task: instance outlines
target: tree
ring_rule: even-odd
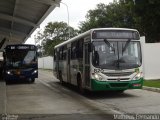
[[[130,0],[126,1],[122,0],[118,2],[116,1],[113,2],[108,5],[103,4],[99,4],[96,6],[98,7],[93,10],[89,10],[86,16],[86,21],[81,22],[79,27],[81,31],[82,32],[83,32],[90,29],[100,27],[120,27],[131,28],[135,28],[135,23],[133,9],[133,4],[134,4],[132,0]]]
[[[160,42],[160,21],[159,23],[160,17],[160,0],[119,0],[118,2],[115,0],[114,2],[109,4],[109,5],[102,4],[98,4],[96,9],[90,10],[89,10],[86,16],[86,21],[81,22],[79,27],[81,32],[83,32],[93,28],[102,27],[115,27],[132,28],[137,29],[140,33],[141,36],[145,35],[146,39],[146,42]]]
[[[72,37],[73,37],[77,35],[78,34],[78,30],[76,30],[73,28],[67,25],[67,23],[61,22],[49,22],[45,27],[44,31],[39,33],[37,33],[37,35],[36,39],[39,39],[36,41],[42,41],[42,48],[44,52],[43,55],[53,55],[53,50],[54,46],[55,46],[60,43],[69,39],[69,34],[71,38]]]
[[[136,14],[139,18],[139,22],[141,33],[143,33],[146,37],[146,41],[149,42],[160,42],[160,21],[159,23],[160,17],[160,1],[158,0],[135,0],[135,12]]]

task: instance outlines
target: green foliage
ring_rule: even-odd
[[[78,30],[76,30],[73,28],[67,25],[67,23],[61,22],[49,22],[45,27],[44,31],[42,32],[37,33],[37,35],[35,39],[37,40],[35,41],[42,41],[42,44],[40,45],[38,45],[41,50],[40,50],[41,52],[43,48],[43,55],[51,55],[52,57],[53,53],[53,50],[56,45],[69,39],[69,36],[72,37],[76,36],[78,34]]]
[[[143,33],[146,37],[147,42],[159,42],[160,40],[160,21],[159,23],[160,17],[160,0],[136,0],[135,5],[135,11],[140,20],[139,23],[141,25],[141,29]]]
[[[133,8],[133,1],[129,0],[127,1],[129,2],[125,2],[123,0],[120,2],[113,1],[115,2],[109,4],[109,5],[102,4],[98,4],[96,9],[92,10],[89,10],[86,16],[86,21],[81,22],[80,27],[79,27],[82,33],[83,32],[90,29],[95,28],[102,27],[118,27],[131,28],[135,28],[135,22],[133,15],[134,17]]]
[[[88,30],[93,28],[106,27],[113,27],[132,28],[136,29],[140,32],[141,36],[145,35],[146,37],[146,42],[160,42],[160,21],[159,23],[160,17],[160,0],[119,0],[117,3],[117,0],[114,0],[114,2],[109,4],[109,5],[102,4],[98,4],[96,8],[92,10],[89,10],[86,16],[86,20],[81,22],[79,28],[81,32],[84,32]]]
[[[43,43],[44,51],[44,55],[48,55],[53,56],[53,54],[54,48],[53,50],[54,46],[55,46],[65,41],[63,40],[58,40],[60,39],[54,40],[49,40],[49,39],[45,42],[47,43]]]

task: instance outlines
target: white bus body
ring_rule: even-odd
[[[54,72],[58,79],[62,82],[66,82],[77,86],[81,90],[86,89],[96,91],[114,90],[119,91],[123,91],[127,89],[141,89],[143,84],[142,60],[141,45],[140,36],[137,30],[133,29],[119,28],[95,28],[97,29],[92,29],[73,38],[58,45],[54,49],[54,63],[55,65]]]

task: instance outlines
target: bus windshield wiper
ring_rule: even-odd
[[[115,49],[110,43],[107,39],[104,39],[104,41],[107,45],[107,46],[111,48],[114,52],[115,54]]]
[[[115,49],[110,43],[107,39],[104,39],[104,41],[107,45],[107,46],[111,48],[114,52],[115,54]],[[119,70],[120,66],[119,60],[120,62],[119,57],[119,49],[117,52],[118,58],[119,59],[115,61],[116,65]],[[117,47],[118,49],[118,45],[117,43]]]
[[[122,56],[123,54],[126,50],[126,49],[129,45],[130,41],[131,43],[131,38],[130,40],[129,38],[125,45],[122,49]]]

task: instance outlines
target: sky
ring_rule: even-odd
[[[34,35],[38,32],[36,31],[43,30],[45,26],[46,26],[48,22],[56,22],[56,21],[60,22],[62,21],[68,23],[68,18],[67,7],[68,5],[69,17],[69,25],[74,28],[78,29],[78,27],[81,21],[85,21],[85,17],[87,13],[87,11],[91,10],[92,9],[96,8],[96,5],[100,3],[109,4],[111,2],[113,2],[113,0],[62,0],[61,2],[65,3],[67,5],[65,5],[61,3],[60,2],[60,7],[56,7],[48,16],[41,24],[39,29],[38,27],[37,30],[27,39],[26,44],[35,44],[34,37]]]

